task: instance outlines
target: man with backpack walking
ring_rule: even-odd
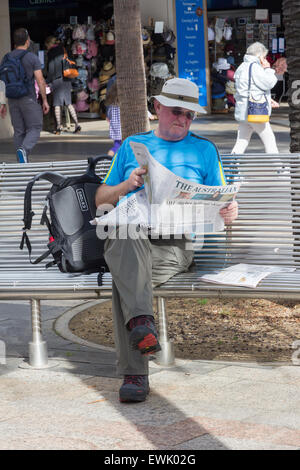
[[[49,106],[46,95],[46,86],[42,71],[42,66],[38,57],[33,53],[27,51],[30,44],[30,39],[28,31],[24,28],[20,28],[14,31],[13,38],[15,47],[13,51],[5,55],[0,66],[0,80],[5,81],[6,91],[6,95],[10,112],[12,124],[14,131],[14,141],[16,149],[17,159],[20,163],[27,163],[29,154],[39,139],[43,123],[43,114],[49,113]],[[35,89],[35,80],[37,82],[42,101],[42,108],[38,102]]]

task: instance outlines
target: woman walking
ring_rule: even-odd
[[[71,80],[63,78],[63,69],[62,62],[64,55],[64,48],[62,44],[60,44],[54,36],[49,36],[45,42],[45,46],[48,52],[47,55],[47,76],[46,81],[50,85],[53,95],[53,103],[56,122],[56,127],[55,134],[60,134],[62,130],[61,117],[61,108],[66,105],[70,114],[75,123],[75,128],[74,133],[80,132],[81,128],[78,123],[78,120],[76,112],[72,104],[71,95]]]
[[[251,136],[254,130],[258,134],[264,146],[266,153],[278,154],[278,150],[275,137],[269,122],[248,122],[248,102],[250,98],[256,102],[261,104],[266,102],[268,115],[271,115],[271,107],[279,107],[278,103],[271,99],[271,90],[277,82],[275,71],[271,67],[266,58],[268,51],[262,43],[256,42],[249,46],[244,57],[243,62],[236,71],[234,76],[236,92],[235,97],[236,102],[235,107],[235,118],[239,123],[237,138],[235,145],[231,153],[234,154],[243,154],[249,144]]]

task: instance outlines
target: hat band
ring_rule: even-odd
[[[171,93],[161,92],[160,94],[168,98],[175,99],[181,101],[189,102],[193,103],[198,104],[198,100],[199,99],[188,96],[180,95],[176,95]]]

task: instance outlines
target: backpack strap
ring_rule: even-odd
[[[24,200],[24,210],[23,223],[24,221],[23,233],[20,245],[20,249],[23,250],[24,244],[26,244],[29,254],[30,261],[32,264],[36,264],[43,260],[50,254],[52,250],[50,249],[38,258],[33,262],[31,259],[31,253],[32,249],[30,241],[28,236],[27,231],[31,229],[32,221],[34,214],[32,210],[31,198],[32,188],[36,181],[43,179],[48,181],[55,185],[59,185],[65,182],[67,178],[59,173],[49,172],[42,172],[37,175],[28,183],[25,191]],[[44,209],[41,220],[42,224],[46,223],[50,232],[50,223],[48,218],[46,214],[46,209]]]
[[[89,157],[88,160],[88,167],[85,173],[92,177],[95,177],[96,175],[95,171],[97,163],[100,161],[106,160],[110,160],[110,162],[113,158],[112,156],[108,155],[102,155],[94,157]]]

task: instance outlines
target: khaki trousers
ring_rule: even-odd
[[[141,355],[139,351],[132,350],[129,341],[130,332],[126,325],[132,317],[143,315],[153,315],[153,287],[165,282],[173,276],[178,273],[187,271],[193,260],[193,251],[185,249],[185,239],[179,240],[149,240],[146,236],[138,239],[107,239],[105,243],[105,259],[108,265],[113,279],[112,296],[112,302],[116,351],[117,355],[117,372],[121,375],[148,375],[148,358]]]

